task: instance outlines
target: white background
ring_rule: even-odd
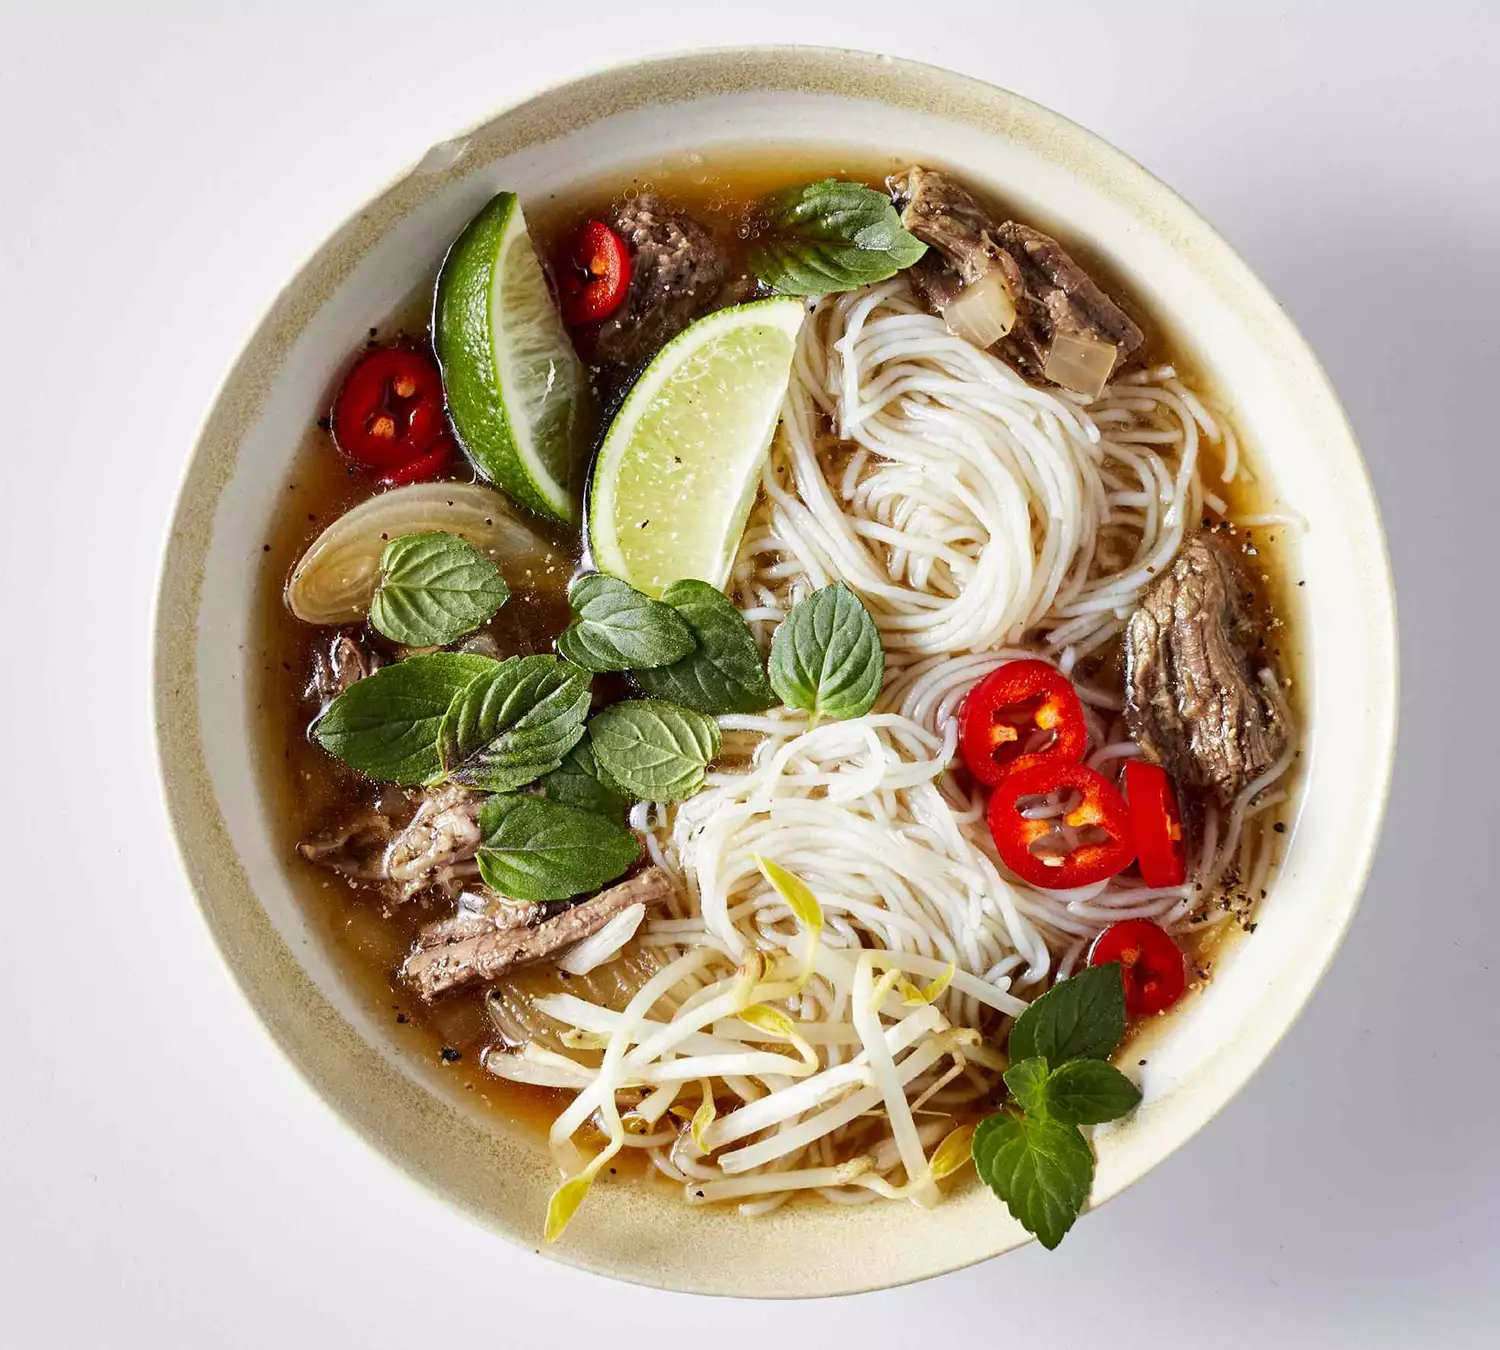
[[[1500,1099],[1495,672],[1500,353],[1500,24],[1494,4],[1013,3],[917,4],[909,0],[481,0],[129,5],[0,2],[0,791],[6,825],[0,891],[0,1343],[14,1347],[582,1345],[593,1335],[675,1347],[1038,1341],[1140,1346],[1493,1346],[1500,1317]],[[1403,611],[1403,736],[1387,831],[1363,908],[1332,972],[1281,1049],[1216,1123],[1127,1195],[1081,1223],[1056,1254],[1033,1248],[922,1287],[818,1305],[729,1306],[608,1284],[513,1249],[442,1207],[345,1134],[262,1036],[209,946],[165,831],[148,720],[149,603],[174,487],[216,386],[275,290],[334,225],[428,146],[530,92],[598,65],[681,46],[793,40],[882,50],[959,68],[1037,98],[1105,135],[1180,190],[1223,230],[1279,295],[1327,365],[1362,439],[1385,511]]]

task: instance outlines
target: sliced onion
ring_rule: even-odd
[[[646,909],[644,904],[638,903],[630,906],[613,917],[596,932],[571,948],[556,961],[558,968],[574,976],[583,976],[615,957],[634,936],[644,918]]]
[[[378,495],[345,513],[317,538],[295,567],[285,589],[286,606],[301,620],[331,626],[365,619],[377,580],[380,555],[388,542],[402,535],[438,530],[464,539],[491,557],[511,585],[518,586],[569,565],[567,557],[529,524],[500,492],[483,485],[434,482],[400,487]]]
[[[961,290],[955,298],[943,308],[942,317],[950,332],[982,349],[990,347],[1010,332],[1016,321],[1016,307],[1004,275],[999,268],[993,267],[979,279]]]
[[[487,1071],[505,1080],[540,1087],[577,1091],[587,1086],[595,1076],[595,1070],[583,1067],[571,1068],[550,1058],[529,1056],[523,1051],[504,1050],[491,1047],[484,1052],[481,1062]]]
[[[1042,373],[1048,380],[1072,391],[1096,398],[1108,384],[1119,350],[1113,343],[1081,334],[1055,333]]]

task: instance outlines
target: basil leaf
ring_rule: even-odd
[[[379,632],[394,641],[413,646],[446,645],[486,624],[509,598],[509,589],[495,564],[466,540],[436,531],[401,536],[387,544],[380,558],[381,573],[369,610],[370,621]]]
[[[1046,1115],[1045,1087],[1049,1077],[1049,1067],[1046,1060],[1040,1057],[1034,1057],[1014,1063],[1004,1074],[1004,1081],[1017,1105],[1028,1114]]]
[[[1117,962],[1085,969],[1052,987],[1021,1014],[1010,1031],[1008,1050],[1013,1063],[1039,1056],[1056,1065],[1073,1058],[1107,1059],[1119,1045],[1125,1031],[1125,1007],[1121,968]]]
[[[765,674],[759,650],[750,628],[734,604],[720,590],[700,580],[680,580],[663,591],[660,601],[674,609],[686,624],[696,642],[696,649],[671,665],[635,671],[635,680],[648,695],[708,714],[757,713],[775,705],[776,699]]]
[[[879,692],[884,672],[884,658],[879,635],[871,616],[856,596],[841,582],[819,590],[796,605],[774,633],[769,664],[770,683],[786,705],[808,711],[815,720],[825,716],[843,720],[868,713]]]
[[[750,245],[750,268],[762,282],[784,293],[811,296],[850,290],[889,278],[920,259],[927,247],[904,229],[893,205],[885,195],[860,184],[830,178],[774,194],[761,201],[765,223]]]
[[[634,833],[589,811],[526,794],[498,794],[487,799],[479,814],[482,842],[476,858],[484,883],[507,897],[533,903],[573,898],[597,890],[625,872],[640,857],[641,845]]]
[[[508,791],[530,782],[560,765],[565,754],[580,740],[591,699],[589,675],[553,657],[540,655],[489,663],[492,668],[462,691],[453,703],[441,726],[440,741],[443,765],[452,781],[491,791]]]
[[[1087,1202],[1094,1174],[1094,1156],[1078,1127],[1044,1117],[1029,1117],[1001,1111],[979,1122],[971,1146],[977,1173],[1007,1206],[1013,1216],[1049,1250],[1057,1247]]]
[[[314,737],[323,748],[348,765],[376,780],[404,784],[420,784],[438,779],[444,770],[439,748],[439,731],[451,705],[473,681],[489,672],[497,663],[473,654],[437,653],[412,657],[383,668],[353,684],[333,701],[314,729]]]
[[[617,578],[593,572],[576,579],[569,588],[569,600],[579,620],[557,637],[557,652],[582,669],[603,672],[645,669],[668,665],[690,654],[696,642],[686,623],[672,607],[649,598]]]
[[[598,765],[616,784],[643,801],[674,801],[690,796],[703,785],[706,767],[722,748],[718,724],[701,713],[661,701],[647,699],[615,704],[595,715],[588,724],[589,737]]]
[[[1142,1093],[1128,1078],[1111,1064],[1095,1059],[1075,1059],[1062,1064],[1043,1079],[1040,1085],[1040,1113],[1061,1122],[1078,1125],[1104,1123],[1126,1115],[1140,1103]],[[1014,1068],[1004,1076],[1020,1104],[1031,1114],[1033,1107],[1023,1100],[1009,1080]],[[1024,1061],[1029,1065],[1038,1061]]]
[[[569,751],[558,768],[544,775],[540,781],[541,790],[548,799],[589,811],[617,822],[622,821],[629,801],[625,795],[602,775],[588,739],[584,737]]]

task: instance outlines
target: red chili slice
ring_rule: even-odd
[[[1138,918],[1114,923],[1096,938],[1089,954],[1089,965],[1094,966],[1120,962],[1127,1013],[1133,1016],[1150,1016],[1166,1011],[1179,1000],[1186,988],[1186,961],[1183,953],[1166,931],[1150,920]]]
[[[1126,804],[1110,780],[1083,764],[1065,763],[1049,758],[1011,770],[992,793],[987,820],[997,849],[1009,869],[1026,882],[1048,889],[1071,889],[1107,879],[1128,867],[1135,856]],[[1078,803],[1059,816],[1027,819],[1022,810],[1066,790],[1078,794]],[[1062,825],[1073,833],[1072,840],[1057,826]]]
[[[452,438],[444,434],[427,453],[399,468],[380,473],[377,481],[389,487],[429,481],[437,478],[448,468],[455,455],[456,446]]]
[[[403,468],[427,454],[445,432],[442,379],[436,364],[428,354],[409,346],[375,347],[364,353],[347,376],[335,400],[331,419],[334,438],[340,452],[359,466],[385,473]]]
[[[1124,787],[1141,876],[1149,887],[1169,887],[1181,885],[1186,879],[1187,869],[1185,834],[1180,810],[1170,777],[1162,767],[1142,761],[1130,760],[1124,770]]]
[[[562,315],[566,323],[575,326],[601,321],[615,311],[625,299],[631,276],[631,266],[628,248],[620,236],[602,221],[590,220],[581,227],[570,241],[559,280]]]
[[[1011,661],[988,674],[967,694],[960,716],[960,748],[965,764],[980,783],[994,787],[1012,771],[1040,762],[1076,762],[1082,759],[1088,738],[1082,705],[1074,688],[1065,676],[1042,660]]]

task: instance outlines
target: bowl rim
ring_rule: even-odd
[[[356,206],[303,259],[266,306],[215,390],[181,473],[160,560],[152,618],[151,689],[159,784],[169,824],[196,907],[235,990],[323,1107],[403,1178],[518,1246],[539,1250],[500,1224],[489,1210],[454,1192],[349,1102],[363,1097],[355,1075],[310,1062],[291,1026],[300,1015],[343,1020],[286,949],[279,954],[301,977],[304,997],[323,1006],[289,1015],[264,997],[267,978],[253,979],[229,954],[242,941],[285,945],[258,903],[233,919],[211,901],[214,868],[225,868],[253,896],[212,786],[198,724],[197,617],[218,500],[235,467],[233,420],[256,407],[272,381],[257,353],[277,342],[297,294],[321,284],[330,292],[388,226],[426,196],[434,179],[454,170],[427,171],[424,160],[442,147],[489,137],[494,158],[642,106],[681,103],[734,92],[794,91],[872,100],[898,110],[925,111],[986,131],[1007,114],[1021,114],[1024,128],[1006,118],[1006,134],[1049,158],[1087,159],[1113,199],[1144,216],[1175,220],[1242,317],[1248,303],[1279,338],[1278,369],[1295,376],[1343,441],[1341,466],[1372,528],[1358,552],[1369,573],[1384,656],[1372,655],[1376,699],[1378,791],[1371,794],[1353,845],[1357,861],[1319,958],[1281,1009],[1276,1026],[1214,1081],[1207,1106],[1118,1187],[1090,1201],[1093,1210],[1129,1188],[1216,1117],[1257,1071],[1291,1028],[1342,945],[1368,880],[1385,816],[1395,756],[1399,699],[1396,596],[1389,551],[1369,471],[1337,394],[1312,349],[1268,288],[1218,231],[1172,188],[1106,139],[1045,106],[997,85],[937,65],[855,49],[793,43],[677,50],[564,79],[472,123],[402,169]],[[998,1233],[994,1247],[939,1260],[896,1279],[861,1280],[846,1273],[817,1287],[769,1292],[675,1282],[646,1270],[580,1259],[563,1245],[544,1254],[578,1268],[652,1287],[690,1292],[775,1297],[817,1297],[874,1291],[951,1273],[1025,1244]],[[347,1026],[346,1051],[373,1051]]]

